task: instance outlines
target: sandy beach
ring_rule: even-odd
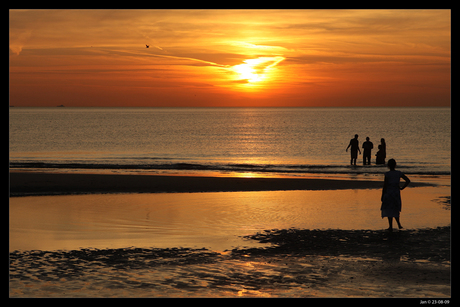
[[[390,234],[385,230],[387,222],[379,217],[378,202],[382,183],[378,181],[307,178],[253,178],[84,174],[12,172],[10,176],[11,196],[18,196],[10,199],[10,245],[25,246],[32,242],[31,248],[10,249],[10,297],[341,297],[450,298],[450,187],[414,181],[404,193],[403,224],[408,228]],[[177,192],[208,192],[190,194]]]
[[[55,195],[97,193],[150,193],[173,192],[221,192],[244,191],[313,190],[365,189],[380,189],[383,185],[382,181],[362,180],[348,180],[313,178],[255,178],[233,177],[179,176],[121,174],[81,174],[34,172],[20,172],[12,171],[10,175],[10,196],[35,195]],[[424,186],[431,186],[427,183],[413,182],[411,187]]]

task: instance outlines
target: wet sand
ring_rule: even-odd
[[[147,193],[170,192],[199,192],[264,191],[289,190],[326,190],[349,189],[380,189],[383,183],[379,181],[365,180],[346,180],[313,178],[249,178],[227,177],[178,176],[119,174],[115,175],[109,174],[80,174],[33,172],[10,172],[10,196],[33,195],[52,195],[98,193]],[[429,184],[420,182],[412,182],[410,186],[429,186]]]
[[[243,246],[222,250],[194,247],[164,247],[160,246],[140,247],[134,244],[119,248],[100,248],[19,250],[10,252],[10,297],[381,297],[404,298],[450,298],[450,226],[410,229],[389,233],[382,229],[360,229],[357,223],[357,229],[334,229],[280,228],[254,231],[251,227],[240,239],[248,242],[247,247]],[[70,194],[187,192],[311,190],[303,193],[317,193],[318,201],[326,202],[332,207],[343,204],[352,195],[364,203],[351,203],[350,214],[362,212],[369,200],[377,199],[382,183],[377,181],[316,179],[222,178],[173,176],[25,173],[12,173],[10,179],[12,196]],[[450,188],[426,187],[432,185],[413,182],[411,187],[420,186],[403,192],[403,219],[428,218],[406,209],[415,208],[422,199],[429,208],[432,203],[444,211],[450,211]],[[248,218],[260,217],[271,201],[273,205],[268,211],[273,213],[275,208],[288,212],[287,208],[281,208],[280,204],[292,207],[294,192],[275,192],[283,195],[284,203],[280,203],[270,192],[265,198],[255,197],[262,201],[258,207],[253,200],[247,205],[249,194],[236,198],[237,193],[228,193],[230,209],[237,203],[255,210]],[[132,212],[143,212],[143,220],[137,219],[133,229],[142,229],[150,216],[145,207],[140,207]],[[66,214],[67,200],[55,209],[56,217]],[[119,211],[115,219],[95,225],[119,225]],[[225,210],[220,211],[226,224],[234,214]],[[75,196],[48,196],[53,199],[69,197],[103,197],[99,195]],[[108,211],[104,209],[93,217],[98,222]],[[207,197],[221,197],[226,193],[205,193]],[[375,222],[384,225],[386,221],[379,218],[377,206]],[[314,202],[312,196],[304,197],[296,191],[305,202]],[[14,198],[20,202],[34,197]],[[79,206],[74,217],[83,214]],[[193,211],[200,217],[202,212],[194,207]],[[142,198],[162,196],[143,194]],[[58,219],[65,225],[72,225],[66,220]],[[106,204],[115,208],[111,200]],[[331,202],[338,197],[337,204]],[[178,219],[172,215],[173,223]],[[48,221],[39,218],[44,224]],[[87,208],[93,208],[90,202]]]
[[[158,249],[127,248],[121,249],[85,249],[73,251],[31,251],[10,253],[10,297],[340,297],[449,298],[451,294],[450,281],[450,227],[440,227],[435,229],[411,230],[394,233],[361,230],[353,231],[332,230],[316,231],[291,229],[287,230],[269,230],[246,238],[272,243],[264,248],[240,249],[219,253],[203,249],[176,248]]]

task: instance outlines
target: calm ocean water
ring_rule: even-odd
[[[375,165],[375,154],[381,138],[385,138],[387,146],[387,159],[396,158],[399,169],[408,174],[449,175],[451,167],[451,108],[69,108],[10,108],[9,126],[10,168],[57,168],[62,170],[87,169],[147,172],[202,172],[238,173],[287,174],[297,176],[314,173],[339,174],[380,174],[388,169]],[[358,155],[358,167],[349,166],[350,154],[344,151],[354,134],[359,134],[360,148],[368,135],[374,144],[371,166],[362,166],[362,155]]]

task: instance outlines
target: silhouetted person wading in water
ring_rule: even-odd
[[[351,139],[349,144],[346,150],[347,153],[349,148],[351,147],[351,162],[350,160],[351,165],[356,165],[356,161],[358,153],[358,150],[361,155],[361,152],[359,148],[358,134],[355,134],[355,135],[354,139]]]
[[[370,165],[371,157],[371,151],[373,148],[373,143],[371,142],[369,137],[366,137],[366,141],[364,142],[362,147],[363,149],[363,165],[366,165],[366,161],[367,159],[367,164]]]

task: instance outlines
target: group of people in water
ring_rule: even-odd
[[[356,165],[357,155],[358,157],[358,151],[361,155],[361,151],[359,147],[358,134],[355,134],[354,138],[350,140],[350,142],[346,150],[348,153],[348,149],[351,148],[351,162],[350,160],[351,165]],[[371,142],[369,137],[366,137],[366,141],[362,144],[363,152],[363,165],[370,165],[371,157],[371,152],[374,147],[372,142]],[[378,147],[378,151],[376,154],[376,164],[385,164],[386,152],[386,146],[385,139],[381,137],[381,143]]]

